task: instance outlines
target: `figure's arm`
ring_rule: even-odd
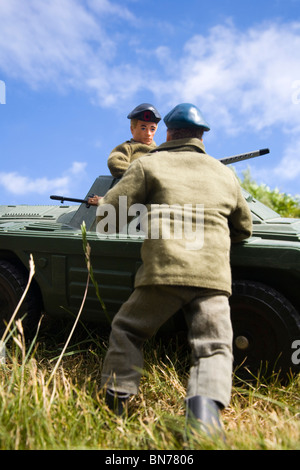
[[[131,148],[129,143],[123,143],[112,150],[108,158],[107,164],[109,169],[111,173],[115,178],[119,178],[123,176],[124,172],[126,171],[129,166],[131,162]]]

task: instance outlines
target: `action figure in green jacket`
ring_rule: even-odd
[[[130,126],[132,137],[133,138],[119,145],[112,150],[108,158],[107,164],[112,175],[116,178],[121,178],[128,167],[134,160],[147,153],[156,147],[156,144],[153,139],[156,132],[158,123],[162,119],[156,108],[152,105],[148,103],[143,103],[132,110],[126,118],[131,119]]]
[[[138,393],[140,379],[143,368],[143,343],[156,333],[159,328],[179,310],[186,319],[192,359],[186,395],[187,430],[215,428],[219,431],[221,424],[219,418],[220,410],[228,405],[231,397],[232,377],[232,329],[228,299],[231,293],[230,243],[240,243],[252,234],[252,219],[250,210],[233,171],[206,153],[203,141],[203,134],[210,129],[198,108],[190,103],[183,103],[171,110],[164,118],[167,129],[167,141],[148,154],[133,162],[120,181],[102,198],[92,198],[90,203],[99,205],[97,213],[100,226],[104,218],[104,208],[113,208],[119,221],[120,201],[126,201],[128,214],[134,207],[145,208],[146,221],[141,219],[141,226],[148,229],[141,250],[142,263],[136,275],[134,291],[113,319],[108,351],[102,368],[102,385],[106,390],[107,404],[119,414],[128,401],[129,396]],[[157,236],[155,220],[164,228],[163,222],[168,222],[168,236]],[[157,210],[161,212],[160,220],[154,217]]]

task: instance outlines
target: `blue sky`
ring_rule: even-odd
[[[271,154],[234,165],[239,174],[248,167],[256,181],[293,195],[300,194],[300,0],[264,0],[248,2],[241,0],[189,0],[185,2],[174,0],[47,0],[0,0],[1,33],[0,38],[0,204],[50,204],[49,194],[57,194],[84,197],[96,176],[109,173],[106,162],[111,149],[130,137],[128,112],[141,102],[149,102],[155,105],[163,116],[178,103],[191,102],[198,106],[211,126],[211,131],[205,134],[206,153],[219,158],[268,147]],[[155,139],[158,145],[166,139],[165,124],[161,122]]]

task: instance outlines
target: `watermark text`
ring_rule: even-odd
[[[292,103],[297,105],[300,104],[300,80],[295,80],[292,84],[292,89],[294,89],[293,93],[292,94]]]
[[[111,237],[116,237],[118,232],[118,238],[135,238],[138,236],[151,239],[178,240],[184,240],[186,250],[198,250],[203,247],[204,239],[204,204],[175,204],[171,205],[165,204],[152,204],[148,207],[142,204],[134,204],[128,207],[126,196],[119,196],[118,215],[114,206],[110,204],[103,204],[98,206],[97,211],[98,220],[96,230],[103,239],[103,235]]]
[[[1,80],[0,81],[0,104],[6,104],[6,89],[5,82]]]
[[[300,363],[300,339],[298,340],[294,340],[291,347],[293,347],[291,348],[296,350],[292,353],[291,359],[293,364],[295,365],[299,365]]]

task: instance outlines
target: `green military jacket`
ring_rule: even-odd
[[[148,145],[138,142],[131,139],[119,145],[112,150],[108,158],[108,167],[112,175],[116,178],[120,178],[124,173],[132,162],[136,159],[145,154],[146,154],[156,147],[156,143],[152,141],[152,144]]]
[[[118,219],[120,208],[118,198],[122,195],[132,216],[135,209],[146,207],[145,217],[141,219],[141,226],[148,229],[140,252],[143,263],[136,275],[135,286],[159,284],[193,286],[216,289],[231,295],[230,242],[240,242],[250,236],[252,231],[252,217],[236,177],[230,169],[212,157],[206,154],[204,146],[199,139],[190,138],[166,142],[158,147],[151,153],[141,157],[132,163],[120,181],[100,200],[99,205],[110,204],[116,209]],[[152,219],[159,209],[167,222],[169,217],[170,230],[166,229],[167,237],[157,235]],[[132,206],[140,203],[144,206]],[[98,223],[104,217],[98,217]],[[182,230],[180,235],[180,217]]]

